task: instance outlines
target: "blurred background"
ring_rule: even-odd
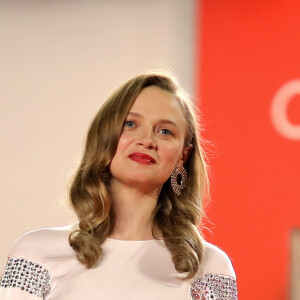
[[[21,234],[37,228],[65,225],[76,220],[64,204],[68,183],[81,156],[89,123],[101,104],[114,89],[130,77],[142,72],[155,69],[166,69],[175,73],[185,87],[197,100],[203,115],[203,136],[209,141],[207,150],[212,172],[212,200],[207,210],[210,231],[205,231],[206,239],[225,250],[232,260],[237,274],[240,298],[247,300],[260,299],[267,300],[300,299],[300,237],[300,108],[300,1],[267,1],[155,0],[151,1],[93,0],[34,0],[0,0],[0,164],[0,185],[1,197],[0,224],[1,232],[0,267],[3,272],[9,249]]]

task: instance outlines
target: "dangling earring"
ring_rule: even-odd
[[[171,174],[171,186],[174,193],[178,196],[180,196],[181,192],[181,190],[183,190],[186,185],[187,181],[187,172],[183,166],[183,162],[181,160],[180,162],[176,164]]]

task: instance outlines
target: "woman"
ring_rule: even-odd
[[[151,73],[132,78],[113,93],[103,105],[90,125],[83,157],[70,189],[70,202],[78,217],[78,224],[64,227],[35,230],[22,236],[11,250],[0,290],[0,299],[131,299],[181,299],[237,299],[236,278],[231,262],[225,253],[202,239],[199,230],[202,213],[201,202],[208,189],[207,168],[199,141],[197,124],[192,102],[174,78],[168,74]]]

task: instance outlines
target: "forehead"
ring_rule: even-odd
[[[136,99],[130,111],[131,112],[135,112],[141,114],[145,117],[163,119],[167,119],[176,123],[179,127],[184,128],[187,126],[185,116],[182,108],[176,97],[169,92],[155,86],[151,86],[143,89]]]

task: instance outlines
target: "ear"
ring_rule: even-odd
[[[193,145],[191,144],[187,145],[189,146],[184,147],[181,155],[181,160],[183,161],[183,165],[185,164],[193,148]]]

